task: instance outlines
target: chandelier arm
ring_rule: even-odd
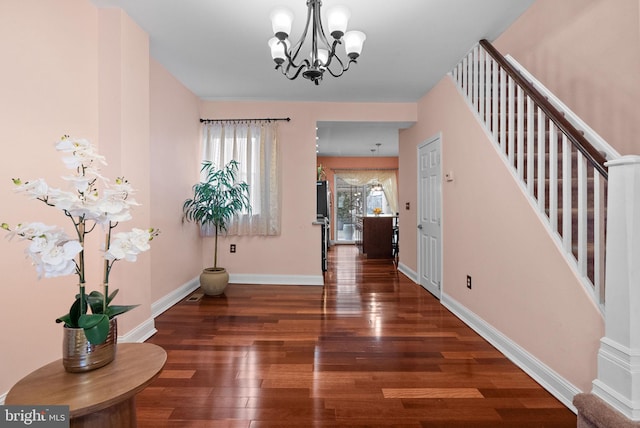
[[[306,59],[302,60],[300,64],[295,64],[295,60],[298,53],[297,51],[293,56],[292,56],[290,51],[286,49],[286,44],[285,47],[285,56],[287,60],[287,70],[292,67],[295,69],[302,67],[306,64],[308,68],[310,62]],[[297,47],[298,51],[299,51],[300,47]],[[281,42],[279,43],[283,43],[285,42]]]
[[[298,68],[295,74],[291,75],[287,74],[284,70],[282,70],[282,74],[289,80],[295,80],[299,75],[303,69],[304,68]]]
[[[308,1],[313,9],[312,35],[311,44],[311,65],[315,67],[319,67],[318,46],[318,36],[321,36],[321,41],[324,36],[322,32],[322,25],[321,21],[320,12],[319,1],[312,0]]]
[[[337,44],[341,44],[341,41],[336,39],[330,47],[329,45],[329,51],[327,63],[326,62],[325,67],[328,69],[332,62],[335,57],[337,61],[338,61],[343,69],[344,69],[343,63],[339,56],[335,52]]]
[[[280,65],[275,68],[280,68],[282,73],[287,79],[292,80],[296,79],[303,70],[307,69],[310,65],[309,61],[305,59],[299,66],[295,66],[292,62],[287,65],[286,69]],[[292,67],[295,72],[292,76],[290,71]]]
[[[290,63],[294,65],[296,68],[302,65],[296,66],[294,62],[296,60],[302,46],[306,38],[309,27],[309,25],[312,15],[312,10],[314,7],[312,2],[309,2],[308,7],[306,22],[303,33],[298,41],[291,49],[292,50],[287,50],[285,44],[285,54]]]
[[[325,69],[334,77],[339,77],[343,75],[349,68],[351,62],[355,62],[356,60],[350,59],[345,67],[343,60],[335,52],[336,47],[338,44],[342,44],[341,40],[334,40],[329,57]],[[335,72],[329,67],[334,59],[339,65],[339,71]]]
[[[322,22],[318,15],[318,23],[317,21],[319,31],[318,32],[321,41],[329,51],[333,52],[335,49],[336,42],[341,43],[341,41],[337,39],[334,39],[333,45],[329,42],[327,38],[323,27]]]
[[[338,77],[342,76],[345,72],[349,70],[351,63],[358,63],[354,60],[351,60],[348,62],[346,67],[344,67],[341,60],[337,57],[341,65],[341,71],[337,73],[334,73],[331,69],[327,68],[325,69],[334,77]]]

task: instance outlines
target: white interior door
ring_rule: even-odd
[[[418,170],[419,174],[418,197],[418,264],[420,283],[423,287],[439,299],[441,294],[442,262],[441,193],[441,138],[437,136],[418,147]]]

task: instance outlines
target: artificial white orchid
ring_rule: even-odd
[[[36,266],[39,279],[43,276],[46,278],[68,275],[74,273],[76,267],[74,259],[82,251],[82,247],[77,240],[71,240],[62,229],[54,226],[48,226],[41,223],[32,223],[25,225],[18,225],[16,229],[15,234],[20,237],[31,241],[25,252],[32,260]]]
[[[28,195],[31,199],[37,199],[46,196],[49,190],[47,183],[43,179],[39,179],[31,181],[26,183],[22,183],[20,179],[14,179],[13,181],[16,186],[16,190],[24,193]]]
[[[152,231],[137,229],[134,228],[131,232],[124,232],[115,234],[108,251],[106,252],[105,257],[108,260],[124,260],[132,262],[137,261],[137,255],[144,251],[148,250],[150,247],[149,243],[152,238]]]
[[[78,239],[71,239],[62,228],[35,222],[17,225],[13,231],[7,223],[1,223],[0,228],[10,231],[9,238],[16,236],[31,242],[25,252],[35,266],[39,278],[48,278],[73,274],[78,274],[80,290],[68,314],[56,319],[70,327],[82,327],[91,343],[102,343],[107,337],[110,319],[137,306],[123,306],[109,305],[119,290],[109,294],[109,275],[114,263],[119,260],[135,261],[140,253],[150,248],[149,242],[160,232],[154,229],[143,230],[135,228],[131,231],[115,234],[112,240],[112,231],[121,222],[132,219],[130,208],[139,204],[131,197],[133,189],[124,177],[118,177],[112,185],[99,172],[99,165],[106,165],[105,158],[98,154],[94,146],[87,139],[76,139],[66,136],[54,144],[57,150],[68,155],[62,158],[66,167],[73,170],[74,174],[61,177],[71,184],[71,190],[52,189],[42,178],[23,182],[20,178],[13,179],[16,191],[60,210],[72,221]],[[101,225],[105,233],[103,285],[105,294],[95,291],[87,295],[85,291],[85,262],[84,245],[86,235],[96,229],[96,225]],[[89,305],[92,313],[87,313]]]

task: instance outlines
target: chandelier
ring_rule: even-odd
[[[271,14],[272,27],[275,37],[269,40],[272,57],[276,64],[275,70],[279,70],[290,80],[296,79],[300,74],[318,85],[326,70],[334,77],[338,77],[348,70],[351,63],[355,63],[361,52],[363,44],[366,38],[365,34],[359,31],[346,31],[350,13],[346,7],[340,6],[330,7],[327,13],[328,30],[333,40],[331,44],[325,34],[321,18],[320,9],[322,4],[321,0],[307,0],[308,9],[305,29],[299,41],[292,48],[289,38],[294,14],[286,8],[275,9]],[[311,32],[311,50],[308,58],[298,59],[302,47],[309,32]],[[337,46],[344,44],[347,59],[342,60],[336,51]]]

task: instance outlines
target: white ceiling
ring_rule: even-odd
[[[291,82],[275,70],[267,42],[272,35],[269,13],[277,6],[286,6],[295,14],[291,38],[294,43],[301,35],[306,17],[306,0],[92,0],[98,7],[120,7],[143,29],[149,34],[151,55],[197,96],[206,100],[226,100],[332,102],[415,102],[425,94],[482,38],[494,40],[535,0],[359,0],[323,0],[323,10],[335,4],[343,4],[351,10],[349,28],[363,31],[368,35],[361,56],[341,78],[326,76],[318,87],[302,77]],[[376,142],[381,142],[380,154],[397,155],[397,130],[407,124],[350,124],[335,123],[319,123],[319,151],[323,155],[368,156]]]

